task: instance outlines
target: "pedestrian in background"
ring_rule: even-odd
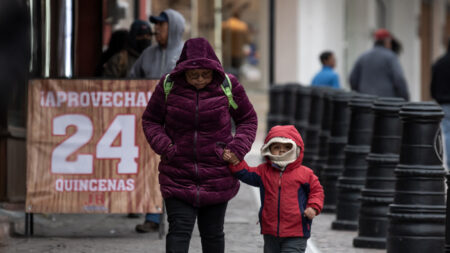
[[[183,16],[178,12],[172,9],[166,9],[157,16],[150,16],[149,21],[155,24],[155,37],[157,44],[149,47],[144,50],[131,69],[129,77],[134,78],[159,79],[164,75],[172,71],[176,64],[181,52],[183,44],[182,37],[184,32],[185,20]],[[144,223],[136,225],[135,230],[140,233],[154,232],[159,230],[160,216],[161,215],[153,213],[146,214]]]
[[[434,99],[440,104],[445,114],[442,123],[442,128],[444,135],[445,143],[446,161],[446,165],[447,169],[450,169],[450,104],[450,38],[448,41],[448,48],[446,54],[441,57],[433,64],[432,69],[431,90],[431,94]]]
[[[160,79],[164,75],[173,69],[180,55],[183,45],[182,37],[184,32],[185,24],[185,19],[180,13],[172,9],[166,9],[157,16],[150,16],[150,22],[155,24],[154,31],[155,29],[155,37],[157,44],[149,47],[145,50],[143,52],[130,71],[130,77],[135,78]]]
[[[238,158],[231,150],[225,150],[224,160],[229,162],[232,173],[245,183],[260,188],[261,200],[260,220],[261,232],[264,236],[264,253],[292,252],[301,253],[305,252],[307,241],[309,237],[313,218],[321,212],[323,206],[324,196],[323,189],[318,179],[314,174],[312,170],[302,165],[302,160],[304,152],[304,146],[301,136],[293,125],[274,126],[269,132],[261,149],[261,154],[266,162],[256,167],[249,167],[246,162]]]
[[[130,31],[127,35],[126,44],[125,48],[118,52],[109,59],[103,66],[103,76],[111,78],[124,78],[128,76],[131,68],[134,64],[140,55],[147,47],[151,45],[151,39],[152,33],[150,25],[146,22],[141,20],[135,20],[130,27]]]
[[[126,30],[117,30],[112,33],[108,44],[108,48],[102,53],[100,62],[97,66],[95,72],[95,76],[99,77],[103,76],[103,72],[104,64],[110,60],[114,55],[120,52],[126,48],[126,46],[128,35],[128,31]]]
[[[326,52],[321,53],[319,59],[322,65],[322,70],[316,74],[312,81],[312,86],[328,86],[334,88],[338,88],[340,87],[338,74],[333,70],[335,68],[336,64],[336,60],[334,55],[333,52],[329,51],[324,51]]]
[[[196,38],[186,41],[176,67],[168,76],[162,77],[153,94],[143,115],[143,129],[148,141],[155,152],[161,155],[161,161],[159,165],[159,181],[168,216],[169,230],[166,239],[166,252],[188,252],[192,230],[197,218],[203,253],[223,253],[225,245],[224,236],[224,218],[228,201],[238,193],[239,181],[233,177],[222,157],[224,148],[231,150],[241,160],[249,150],[255,138],[257,127],[257,117],[253,107],[248,98],[243,87],[233,75],[226,74],[212,47],[206,39]],[[233,137],[231,130],[231,117],[236,125],[236,131]]]
[[[397,55],[391,50],[392,44],[392,37],[389,31],[385,29],[379,29],[374,33],[375,43],[374,47],[358,58],[350,74],[350,83],[352,90],[363,93],[384,97],[400,97],[409,100],[409,95],[408,86],[403,74]]]

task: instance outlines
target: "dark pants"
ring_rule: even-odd
[[[304,253],[306,249],[307,244],[307,240],[306,238],[298,237],[277,237],[270,235],[264,235],[264,253]]]
[[[196,218],[198,218],[198,228],[201,236],[202,252],[205,253],[224,253],[225,244],[223,228],[224,230],[224,220],[227,202],[215,205],[206,206],[198,208],[180,200],[173,198],[167,198],[165,202],[168,217],[169,229],[166,239],[166,253],[187,253],[189,249],[189,245]]]

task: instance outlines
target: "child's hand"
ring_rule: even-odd
[[[304,214],[308,219],[312,220],[317,214],[316,210],[314,208],[310,207],[309,207],[305,210]]]
[[[224,149],[223,158],[223,160],[232,164],[235,165],[239,164],[240,161],[239,160],[233,152],[232,152],[228,149]]]

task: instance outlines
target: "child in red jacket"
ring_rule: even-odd
[[[307,240],[310,236],[312,219],[322,211],[324,196],[323,189],[318,179],[310,169],[302,165],[304,146],[301,136],[293,125],[287,126],[275,126],[269,132],[261,149],[261,155],[266,158],[266,162],[256,167],[249,167],[245,161],[241,161],[229,150],[224,150],[223,159],[230,163],[230,168],[233,174],[242,181],[253,186],[260,187],[261,206],[259,216],[261,227],[261,232],[264,236],[264,253],[287,252],[305,252]]]

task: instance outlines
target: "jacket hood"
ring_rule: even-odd
[[[178,75],[185,71],[189,69],[197,69],[201,68],[206,69],[210,69],[214,70],[216,74],[218,74],[220,78],[220,82],[225,78],[224,71],[222,66],[212,47],[206,39],[202,38],[194,38],[186,41],[184,45],[179,59],[175,68],[171,73],[171,75]]]
[[[183,16],[178,12],[172,9],[167,9],[163,11],[165,12],[168,17],[168,30],[169,28],[168,35],[168,39],[167,48],[170,49],[176,47],[181,43],[182,43],[182,39],[185,27],[185,20]]]
[[[294,167],[299,166],[302,162],[303,157],[304,153],[304,144],[301,135],[293,125],[285,125],[281,126],[276,126],[272,127],[267,136],[265,139],[264,144],[265,145],[272,139],[276,137],[280,137],[287,138],[295,142],[295,144],[299,147],[300,151],[300,152],[297,159],[292,163],[287,166],[286,169],[288,169],[294,165]]]

